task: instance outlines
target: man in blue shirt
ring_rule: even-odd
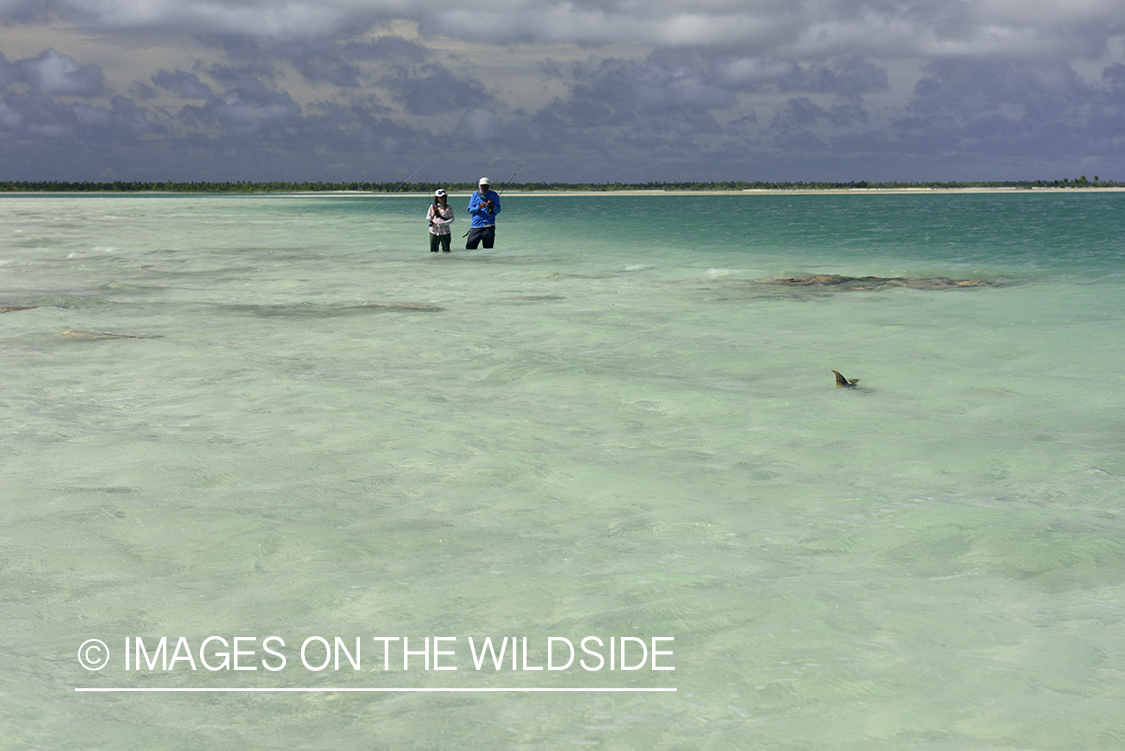
[[[475,250],[482,241],[485,249],[493,249],[495,234],[495,215],[501,212],[499,194],[490,190],[490,183],[487,177],[482,177],[479,182],[477,191],[471,197],[468,207],[468,211],[472,218],[466,246],[466,249]]]

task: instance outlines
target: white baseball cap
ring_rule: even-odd
[[[435,193],[435,197],[442,197],[447,195],[445,190],[443,189],[438,189]]]
[[[490,185],[490,181],[487,177],[483,177],[478,181],[478,185]]]

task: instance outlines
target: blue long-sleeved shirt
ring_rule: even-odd
[[[479,191],[473,193],[468,204],[468,211],[472,218],[471,227],[493,226],[495,222],[494,215],[501,212],[499,194],[489,189],[483,196]],[[493,208],[491,214],[484,205],[484,201],[493,201]]]

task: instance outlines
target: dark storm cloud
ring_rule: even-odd
[[[291,147],[302,148],[300,137],[305,127],[300,106],[296,104],[287,92],[270,89],[258,81],[247,77],[241,77],[237,85],[226,90],[218,96],[211,96],[203,106],[187,105],[181,109],[181,117],[240,140],[249,137],[259,137],[269,141],[286,143]]]
[[[0,19],[14,23],[24,23],[47,17],[46,9],[49,4],[49,0],[1,0],[0,5]]]
[[[1119,64],[1104,70],[1102,80],[1106,87],[1103,93],[1094,99],[1091,108],[1089,128],[1090,132],[1103,141],[1107,150],[1112,147],[1119,154],[1125,153],[1125,145],[1122,141],[1122,124],[1125,120],[1125,65]]]
[[[1031,115],[1038,119],[1056,119],[1060,113],[1072,118],[1075,109],[1091,93],[1072,68],[1064,63],[991,62],[968,59],[946,59],[935,61],[927,66],[924,76],[915,87],[915,97],[910,110],[923,117],[959,112],[967,120],[1008,110],[1014,120],[1016,115]]]
[[[785,164],[807,176],[816,163],[854,175],[878,173],[906,180],[910,174],[892,174],[896,163],[931,170],[945,160],[972,178],[986,178],[992,169],[1010,176],[1012,165],[1054,162],[1065,149],[1072,160],[1087,154],[1119,155],[1125,66],[1108,68],[1101,83],[1087,83],[1067,64],[951,58],[931,62],[899,117],[883,120],[865,97],[889,90],[887,72],[864,56],[851,55],[813,64],[783,59],[731,58],[728,52],[665,50],[638,61],[608,60],[569,66],[547,61],[543,72],[554,80],[571,82],[570,91],[532,116],[524,133],[538,133],[538,143],[569,143],[600,150],[605,156],[642,158],[632,146],[643,146],[649,166],[659,159],[675,164],[683,144],[692,144],[699,164],[751,166],[774,163],[786,153]],[[766,121],[739,105],[738,98],[769,94],[790,94]],[[725,113],[739,114],[719,127]]]
[[[357,88],[361,82],[362,71],[359,67],[347,61],[336,57],[314,54],[308,54],[293,57],[292,61],[297,71],[308,81],[314,83],[327,83],[343,89]]]
[[[220,35],[204,35],[199,38],[208,46],[221,51],[228,64],[224,66],[211,66],[215,71],[225,68],[267,78],[274,78],[285,64],[289,64],[306,80],[315,83],[326,83],[343,88],[351,88],[358,85],[360,70],[350,61],[340,54],[339,45],[333,41],[316,38],[281,42],[274,40],[265,40],[243,35],[224,34]],[[216,76],[225,75],[217,71]]]
[[[94,164],[95,143],[104,142],[114,165],[148,170],[159,153],[179,156],[187,145],[216,168],[329,164],[344,172],[391,159],[413,162],[436,141],[449,144],[448,164],[537,154],[542,164],[523,171],[530,180],[589,170],[606,179],[728,176],[733,172],[783,179],[848,177],[923,178],[935,169],[1033,173],[1068,162],[1125,167],[1120,136],[1125,80],[1125,6],[1118,0],[963,0],[817,0],[806,4],[777,0],[679,0],[511,0],[501,5],[451,5],[430,0],[296,0],[281,5],[271,0],[0,0],[0,34],[18,35],[26,26],[61,42],[18,61],[0,56],[0,151],[12,154],[11,138],[39,145],[60,162],[69,142]],[[174,57],[160,67],[139,53],[135,69],[125,72],[130,51],[141,48],[166,50]],[[557,61],[536,61],[530,44],[550,48]],[[121,129],[116,142],[108,139],[107,126]]]
[[[174,118],[177,126],[187,131],[191,144],[218,153],[234,145],[244,152],[281,155],[288,153],[309,154],[319,150],[351,154],[396,152],[406,149],[417,149],[420,143],[434,140],[428,134],[400,124],[385,116],[386,108],[373,98],[358,98],[348,103],[321,101],[302,107],[284,90],[275,88],[245,72],[224,68],[216,72],[229,85],[208,97],[203,105],[184,105]]]
[[[810,66],[807,72],[807,87],[810,91],[848,96],[857,96],[885,91],[888,87],[888,77],[885,71],[861,55],[853,55],[841,59],[828,66],[822,65]]]
[[[33,58],[11,62],[0,56],[0,81],[8,87],[0,92],[0,164],[5,164],[4,177],[76,177],[74,170],[88,170],[81,176],[90,179],[89,164],[99,159],[116,169],[129,169],[130,160],[144,160],[146,174],[156,156],[183,171],[189,151],[205,171],[251,168],[274,179],[286,178],[289,157],[327,149],[341,154],[385,154],[417,149],[435,140],[433,135],[387,118],[390,110],[371,93],[364,93],[347,102],[326,100],[299,105],[288,91],[276,85],[278,61],[239,58],[235,63],[198,66],[200,72],[162,69],[130,85],[130,91],[146,101],[169,95],[184,102],[177,108],[143,109],[127,97],[111,96],[106,106],[58,101],[55,97],[105,94],[99,66],[78,64],[74,59],[49,50]],[[370,59],[418,60],[425,51],[406,40],[380,40],[337,47],[345,57]],[[462,96],[486,103],[492,102],[481,86],[461,81],[447,90],[425,88],[449,72],[425,65],[416,87],[409,82],[410,73],[399,71],[400,89],[412,96],[428,92],[440,97],[466,90]],[[142,134],[172,140],[141,142]],[[163,169],[158,174],[161,179],[171,176]]]
[[[832,118],[829,111],[815,104],[807,97],[792,98],[780,109],[774,117],[771,126],[776,130],[789,130],[813,127]]]
[[[307,118],[309,127],[316,135],[316,141],[321,148],[338,153],[351,155],[355,158],[367,154],[395,154],[405,151],[416,151],[437,140],[432,134],[403,125],[381,114],[383,108],[376,103],[359,101],[344,105],[336,102],[321,102],[311,107]]]
[[[887,90],[888,78],[884,70],[862,56],[854,55],[822,63],[804,64],[794,60],[738,57],[724,51],[696,50],[660,50],[641,60],[624,61],[611,58],[592,63],[564,66],[549,60],[542,66],[543,73],[550,77],[571,82],[578,96],[606,102],[617,102],[623,96],[629,97],[631,103],[647,110],[653,108],[702,108],[710,110],[732,106],[738,93],[811,93],[835,95],[852,98]]]
[[[431,54],[420,44],[395,36],[388,35],[379,37],[372,41],[349,41],[342,46],[342,53],[347,59],[366,62],[417,63],[424,61]]]
[[[457,76],[440,64],[426,64],[416,67],[397,66],[380,81],[404,107],[408,113],[415,115],[432,115],[472,108],[488,107],[494,103],[494,98],[480,82],[464,76]]]
[[[571,84],[569,95],[557,99],[532,118],[535,125],[562,141],[573,140],[576,132],[587,133],[594,129],[616,128],[653,139],[688,139],[720,133],[719,114],[737,109],[740,95],[765,92],[783,93],[802,92],[833,95],[842,98],[825,109],[807,97],[792,99],[773,119],[773,130],[823,125],[846,126],[867,121],[867,112],[853,100],[860,95],[887,89],[886,72],[860,56],[851,56],[830,63],[806,66],[790,60],[752,60],[708,51],[664,50],[637,61],[608,60],[569,66],[547,63],[545,73]],[[747,120],[740,110],[739,124],[756,124],[756,116]]]
[[[694,59],[677,55],[657,54],[641,61],[605,60],[576,74],[570,104],[577,120],[584,122],[599,114],[598,124],[618,125],[669,115],[707,112],[713,109],[729,106],[733,103],[733,93],[711,82],[706,70]]]
[[[134,100],[123,96],[116,96],[111,99],[109,109],[79,103],[74,106],[75,113],[87,133],[97,137],[100,129],[102,133],[101,142],[111,142],[120,139],[128,143],[134,141],[133,136],[160,132],[162,128],[150,120],[148,111],[137,106]]]
[[[133,100],[120,96],[113,97],[107,106],[94,106],[84,102],[61,104],[49,97],[33,93],[8,93],[0,103],[0,162],[8,179],[52,179],[73,180],[92,179],[106,175],[106,169],[135,170],[134,156],[125,157],[120,154],[142,146],[142,136],[159,135],[163,130],[144,109],[137,107]]]
[[[1119,91],[1125,90],[1125,64],[1115,64],[1103,70],[1102,79],[1113,89]]]
[[[179,70],[173,71],[160,70],[152,77],[152,81],[157,85],[185,99],[205,99],[211,96],[211,88],[200,80],[196,74]]]
[[[612,165],[636,161],[653,168],[662,163],[685,163],[702,140],[720,137],[724,131],[715,114],[736,105],[736,91],[720,80],[711,66],[697,54],[684,51],[664,51],[639,60],[604,59],[569,65],[548,62],[544,68],[554,79],[567,84],[568,91],[530,115],[512,120],[504,131],[504,141],[523,153],[556,154],[574,180],[583,174],[608,179],[622,179],[624,168],[614,177]]]
[[[1100,106],[1114,110],[1112,93],[1085,84],[1070,66],[1060,63],[1024,63],[965,60],[940,60],[930,64],[918,84],[904,116],[895,123],[896,130],[916,147],[926,147],[946,152],[988,154],[1007,156],[1038,152],[1058,156],[1063,148],[1077,152],[1097,147],[1095,134],[1087,124],[1094,109]]]
[[[15,67],[7,61],[2,51],[0,52],[0,90],[15,82],[17,73]]]
[[[712,56],[709,66],[717,80],[723,85],[740,91],[757,92],[775,91],[784,92],[805,92],[856,96],[884,91],[889,86],[886,71],[862,55],[850,55],[824,62],[804,64],[796,60],[780,58],[734,57],[726,53]]]
[[[569,72],[570,90],[567,96],[557,98],[521,123],[508,138],[528,150],[572,156],[571,166],[596,155],[596,163],[606,165],[628,159],[645,159],[649,161],[682,159],[700,136],[718,134],[722,129],[710,110],[727,107],[735,101],[733,93],[708,82],[702,70],[691,61],[659,55],[637,61],[612,59],[571,67]]]
[[[1077,0],[1065,3],[1036,0],[822,0],[802,4],[779,0],[695,0],[651,0],[640,6],[633,0],[510,0],[502,4],[452,5],[434,0],[375,0],[361,4],[350,0],[294,0],[282,4],[268,0],[114,0],[0,0],[0,19],[20,23],[60,20],[103,34],[229,35],[277,43],[320,39],[357,38],[398,21],[415,25],[423,37],[441,36],[484,45],[543,44],[575,45],[592,49],[602,45],[641,44],[664,48],[709,46],[754,49],[758,55],[819,59],[861,53],[872,57],[935,56],[962,54],[1024,56],[1100,56],[1123,31],[1125,8],[1116,0]]]
[[[80,64],[73,58],[48,49],[37,56],[10,62],[0,55],[0,162],[6,175],[26,170],[29,177],[54,164],[71,165],[83,160],[92,161],[104,156],[112,149],[137,145],[141,136],[161,133],[161,128],[149,112],[137,106],[134,100],[123,96],[111,96],[103,103],[91,102],[105,95],[106,88],[103,73],[97,64]]]
[[[246,70],[252,70],[258,76],[273,76],[282,65],[289,65],[306,80],[312,83],[325,83],[344,89],[356,88],[364,84],[368,77],[365,72],[373,65],[383,63],[399,65],[424,62],[430,53],[419,44],[391,35],[383,36],[372,40],[353,38],[348,33],[336,38],[315,37],[292,40],[263,39],[245,35],[201,35],[200,40],[209,46],[222,51],[225,57],[233,66]]]

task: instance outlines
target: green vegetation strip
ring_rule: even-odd
[[[1026,189],[1056,187],[1125,187],[1125,183],[1101,180],[1096,175],[1092,182],[1084,176],[1077,179],[1018,181],[935,182],[764,182],[760,181],[608,183],[513,183],[503,186],[505,191],[568,192],[668,191],[843,190],[873,190]],[[264,193],[319,192],[430,193],[440,187],[453,191],[470,192],[476,188],[475,183],[431,183],[357,182],[332,183],[320,182],[142,182],[128,181],[94,182],[38,181],[0,181],[0,192],[159,192],[182,193]]]

